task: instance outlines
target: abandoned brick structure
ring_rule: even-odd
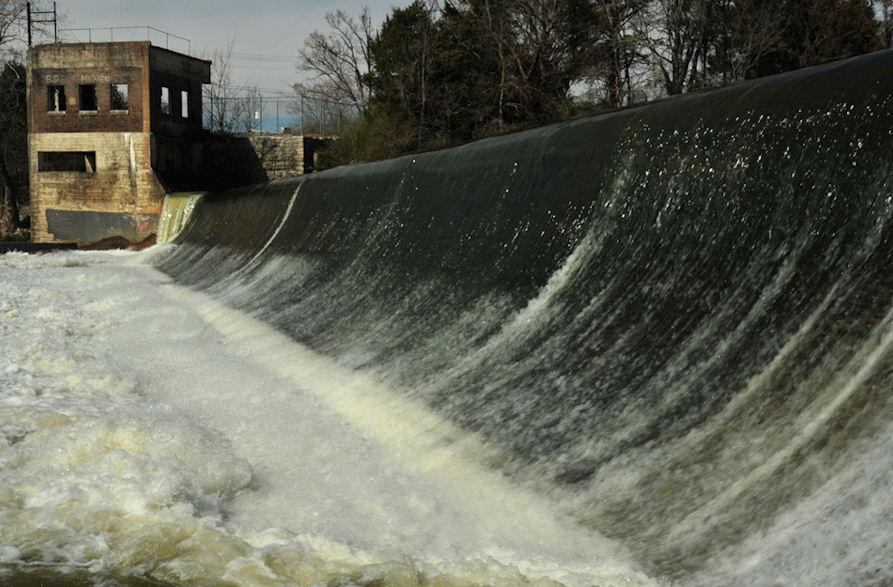
[[[85,244],[119,236],[136,243],[155,233],[165,193],[180,188],[185,179],[199,176],[202,169],[202,147],[208,132],[202,129],[202,84],[210,82],[210,62],[157,47],[146,41],[125,42],[52,44],[31,47],[28,62],[30,187],[33,241],[38,242],[66,241]]]

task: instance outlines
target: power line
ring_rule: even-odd
[[[293,96],[295,95],[293,90],[279,89],[266,88],[244,85],[228,85],[227,87],[232,89],[243,90],[258,90],[262,92],[266,92],[274,94],[279,94],[284,97]]]
[[[268,56],[255,54],[233,53],[231,58],[242,61],[249,61],[265,63],[299,63],[301,58],[294,56]]]
[[[294,72],[296,71],[294,67],[273,67],[253,65],[243,64],[232,64],[232,68],[245,69],[259,70],[274,71],[283,71]]]

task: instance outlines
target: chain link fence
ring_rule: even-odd
[[[204,127],[212,131],[221,132],[248,133],[252,132],[291,133],[310,136],[331,137],[340,135],[343,127],[359,119],[360,110],[356,105],[333,101],[306,94],[292,96],[247,95],[204,98]]]

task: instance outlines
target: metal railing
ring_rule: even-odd
[[[79,40],[83,37],[83,33],[86,32],[87,42],[114,42],[116,30],[119,34],[117,41],[125,41],[144,40],[153,41],[153,31],[155,39],[164,38],[164,48],[169,49],[171,39],[186,44],[186,54],[191,56],[191,40],[150,26],[132,26],[130,27],[99,27],[77,28],[60,29],[59,34],[65,37],[64,33],[80,33]],[[137,31],[141,34],[136,35],[124,33],[123,36],[128,38],[122,38],[122,31]],[[142,32],[146,32],[143,39]],[[136,36],[141,38],[133,38]]]

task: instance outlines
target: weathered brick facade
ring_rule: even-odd
[[[153,46],[148,41],[131,42],[58,44],[36,46],[29,51],[28,80],[29,104],[29,157],[31,194],[32,237],[35,242],[69,241],[84,244],[119,235],[131,241],[142,240],[155,232],[164,194],[181,177],[188,177],[201,167],[200,159],[205,133],[201,127],[201,86],[210,79],[210,63]],[[126,93],[126,109],[120,106]],[[167,107],[162,107],[163,91]]]

